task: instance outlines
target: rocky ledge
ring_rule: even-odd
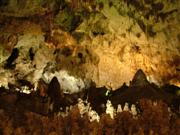
[[[159,87],[152,83],[148,82],[146,76],[142,70],[138,70],[135,75],[129,86],[124,85],[115,91],[113,91],[104,87],[100,88],[95,87],[93,82],[89,88],[77,93],[68,94],[63,92],[61,89],[61,85],[55,76],[48,84],[42,81],[38,84],[37,91],[27,94],[17,90],[16,86],[12,85],[7,89],[1,87],[0,94],[0,118],[1,122],[0,127],[1,134],[12,134],[10,133],[19,134],[59,134],[73,134],[77,135],[82,134],[107,134],[105,135],[114,134],[112,135],[135,134],[139,135],[148,134],[179,134],[180,118],[179,120],[180,112],[180,98],[177,94],[179,87],[171,85],[166,85]],[[28,86],[28,82],[23,82],[22,80],[21,84],[27,87],[31,87],[31,85]]]

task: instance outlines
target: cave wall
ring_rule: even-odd
[[[8,82],[15,83],[20,79],[25,79],[35,84],[41,77],[48,83],[53,76],[70,76],[65,79],[73,82],[72,87],[68,88],[77,91],[79,84],[81,89],[87,86],[90,79],[100,86],[105,86],[111,89],[115,89],[121,86],[124,82],[128,84],[136,71],[141,67],[147,75],[149,80],[158,84],[171,83],[179,86],[180,84],[180,25],[180,1],[176,0],[132,0],[112,0],[66,0],[62,1],[56,0],[51,1],[49,0],[7,0],[0,0],[0,56],[0,84],[7,86]],[[13,48],[18,48],[18,57],[8,66],[8,59],[14,50]],[[65,85],[69,81],[64,81],[63,77],[59,77],[59,81]],[[72,79],[71,74],[76,77]],[[33,58],[29,55],[33,53]]]

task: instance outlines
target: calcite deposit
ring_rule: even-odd
[[[131,135],[135,133],[138,135],[145,134],[161,134],[159,135],[168,134],[179,134],[179,113],[180,115],[179,109],[180,103],[179,96],[169,92],[170,88],[165,86],[166,91],[154,84],[149,83],[145,75],[142,70],[138,70],[133,79],[130,86],[123,86],[115,92],[105,88],[97,88],[92,84],[90,88],[80,92],[71,94],[64,93],[58,80],[55,76],[47,87],[44,87],[44,95],[42,95],[42,87],[38,87],[38,90],[29,94],[25,94],[24,92],[19,92],[11,87],[11,89],[0,88],[0,111],[0,132],[5,135],[13,132],[15,134],[59,134],[57,135],[66,134],[76,134],[74,135],[84,134],[88,135],[93,134],[104,134],[106,130],[107,135],[111,134],[115,135],[119,135],[127,133]]]
[[[0,134],[8,135],[11,134],[19,135],[23,134],[52,135],[105,135],[122,135],[126,134],[131,135],[180,135],[180,129],[180,33],[180,0],[66,0],[0,0]]]
[[[179,24],[179,1],[162,1],[154,0],[150,2],[145,0],[143,1],[107,1],[68,1],[61,2],[55,1],[30,1],[22,2],[10,0],[6,2],[2,0],[0,10],[2,14],[0,15],[1,27],[0,32],[1,42],[0,51],[1,57],[0,86],[7,86],[9,82],[14,83],[20,79],[24,79],[30,81],[34,86],[41,77],[47,82],[46,74],[54,74],[62,70],[75,77],[82,80],[85,84],[80,83],[81,87],[86,87],[90,81],[96,82],[97,87],[105,86],[111,89],[118,89],[124,82],[128,84],[137,70],[141,68],[148,75],[148,80],[157,84],[162,85],[168,83],[179,86],[180,75],[179,71],[180,67],[180,57],[179,34],[180,29]],[[4,69],[4,65],[12,53],[13,47],[19,50],[18,58],[13,61],[14,69]]]

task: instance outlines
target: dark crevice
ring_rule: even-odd
[[[8,58],[6,62],[5,67],[7,69],[14,69],[15,68],[15,64],[12,63],[17,59],[19,55],[19,51],[18,48],[14,48],[11,54]]]
[[[32,46],[29,50],[29,56],[31,61],[35,60],[34,59],[35,54],[33,49]]]

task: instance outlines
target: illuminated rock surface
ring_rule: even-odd
[[[23,1],[15,0],[0,0],[0,103],[0,121],[5,121],[0,123],[0,134],[33,134],[73,134],[77,135],[98,134],[139,134],[179,134],[179,110],[180,100],[178,95],[180,83],[180,10],[180,0],[166,0],[162,1],[158,0],[120,0],[61,0],[27,0]],[[109,109],[105,107],[108,100]]]
[[[1,12],[3,13],[1,16],[1,70],[0,74],[1,78],[0,84],[8,86],[4,77],[8,77],[14,82],[19,79],[26,79],[30,81],[34,84],[41,78],[45,72],[45,68],[50,62],[50,65],[55,64],[52,71],[67,70],[71,75],[85,79],[94,81],[98,87],[105,86],[114,89],[119,88],[124,82],[129,83],[137,69],[141,68],[147,75],[149,80],[160,85],[168,83],[179,85],[180,76],[179,69],[180,58],[179,37],[179,1],[170,2],[166,1],[161,2],[153,1],[150,3],[146,1],[142,2],[137,1],[133,2],[126,1],[122,2],[110,2],[106,1],[100,2],[93,1],[80,3],[77,0],[77,5],[70,1],[66,3],[59,3],[54,4],[57,1],[52,1],[48,8],[48,1],[41,2],[29,1],[23,3],[10,0],[8,2],[2,1]],[[4,70],[3,65],[12,52],[12,48],[18,48],[20,54],[14,62],[16,66],[13,70]],[[63,23],[63,16],[68,22]],[[20,19],[27,16],[29,16],[29,19]],[[33,58],[29,56],[30,51],[33,56]],[[67,16],[69,10],[72,14]],[[60,8],[58,12],[57,7],[58,4]],[[85,11],[88,15],[82,15]],[[72,20],[77,21],[74,25]],[[61,28],[69,32],[64,32]],[[11,16],[18,17],[13,19]],[[61,8],[64,4],[64,9]],[[96,7],[93,9],[93,4]]]
[[[65,134],[70,133],[77,134],[103,134],[105,129],[107,134],[115,134],[120,135],[126,133],[131,134],[135,133],[138,135],[151,133],[152,134],[178,134],[180,125],[179,120],[179,109],[180,103],[173,101],[178,98],[178,96],[161,90],[155,85],[142,81],[139,85],[140,78],[143,79],[147,76],[142,75],[142,71],[138,71],[135,76],[130,87],[123,91],[110,91],[109,95],[105,95],[108,89],[102,88],[97,88],[93,87],[80,93],[72,94],[67,94],[63,93],[57,78],[54,77],[50,83],[45,96],[40,95],[39,90],[30,94],[26,94],[15,91],[13,89],[7,90],[1,88],[0,91],[0,113],[0,121],[1,119],[0,127],[2,134],[8,134],[12,132],[16,134],[31,134],[35,133],[40,134]],[[107,106],[102,107],[104,101]],[[126,87],[123,86],[122,89]]]

